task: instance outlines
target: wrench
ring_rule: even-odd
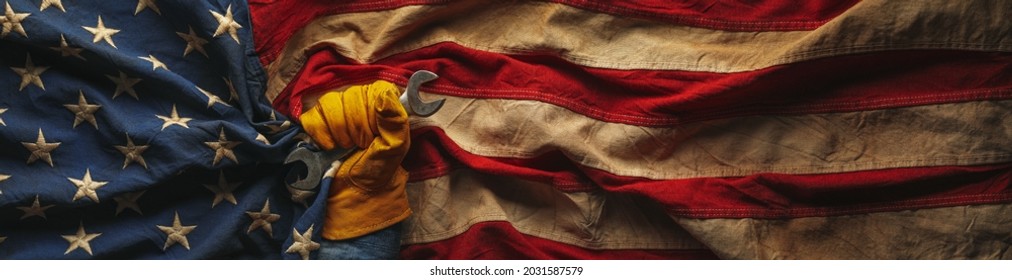
[[[323,151],[312,145],[299,145],[285,159],[284,164],[289,165],[300,163],[306,166],[306,177],[301,177],[295,172],[289,172],[286,182],[293,188],[300,190],[311,190],[317,187],[322,179],[325,172],[333,162],[340,160],[351,154],[356,149],[338,149]],[[419,70],[412,74],[408,81],[405,91],[400,98],[401,103],[409,114],[424,117],[430,116],[439,110],[445,102],[445,98],[430,102],[423,102],[418,91],[421,84],[434,80],[439,77],[435,73],[424,70]]]
[[[412,74],[408,81],[405,91],[400,98],[401,103],[407,111],[409,115],[415,115],[421,117],[426,117],[430,116],[439,110],[443,105],[446,99],[440,99],[431,103],[427,103],[421,100],[420,95],[418,91],[421,84],[437,79],[439,77],[435,73],[425,70],[419,70]]]

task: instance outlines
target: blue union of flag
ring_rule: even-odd
[[[263,97],[264,73],[253,52],[247,5],[242,1],[110,1],[10,0],[2,3],[0,60],[0,143],[0,259],[96,258],[307,258],[316,247],[320,209],[316,194],[284,189],[280,162],[296,141],[298,131],[282,116],[276,113]]]

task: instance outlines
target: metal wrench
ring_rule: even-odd
[[[298,176],[297,172],[290,172],[286,180],[290,187],[300,190],[311,190],[317,187],[322,179],[325,171],[329,168],[332,163],[345,157],[355,150],[354,148],[348,149],[338,149],[323,151],[311,145],[300,145],[287,156],[284,162],[287,166],[299,162],[305,165],[307,171],[305,177]],[[412,74],[408,81],[405,91],[400,97],[400,101],[409,114],[424,117],[430,116],[439,110],[445,104],[445,99],[429,102],[422,101],[418,92],[420,85],[438,78],[435,73],[424,70],[419,70]]]

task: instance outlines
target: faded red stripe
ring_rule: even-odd
[[[401,257],[405,259],[450,259],[459,260],[490,259],[494,260],[527,259],[547,260],[552,259],[675,259],[717,259],[716,255],[708,250],[594,250],[519,233],[510,223],[504,221],[477,223],[461,234],[445,240],[429,243],[417,244],[402,246]]]
[[[312,21],[320,17],[344,13],[376,11],[390,9],[412,5],[433,5],[451,2],[450,0],[403,0],[397,1],[375,0],[344,0],[339,3],[329,0],[249,0],[251,18],[255,49],[264,65],[268,65],[275,60],[293,34],[303,28]]]
[[[571,192],[600,190],[641,195],[656,201],[675,215],[702,218],[788,218],[852,214],[993,203],[1006,203],[1012,200],[1012,163],[975,166],[949,166],[902,168],[839,173],[800,175],[762,173],[741,177],[658,180],[615,175],[602,170],[582,166],[569,160],[560,152],[547,153],[535,158],[522,159],[485,157],[472,154],[460,148],[440,128],[426,127],[412,131],[412,145],[403,165],[412,174],[411,182],[448,175],[453,169],[462,167],[493,175],[514,177],[552,185],[562,191]]]
[[[812,30],[845,11],[859,1],[855,0],[836,1],[828,0],[810,1],[766,0],[761,3],[718,2],[712,1],[705,3],[677,3],[659,0],[633,0],[611,1],[606,5],[594,1],[572,0],[554,0],[548,1],[615,15],[652,19],[674,24],[735,31],[767,31]],[[292,35],[318,17],[344,13],[378,11],[413,5],[439,5],[451,2],[446,0],[345,0],[338,4],[328,0],[249,0],[256,50],[265,66],[275,59]]]
[[[321,50],[311,55],[305,66],[274,102],[277,109],[295,115],[301,114],[298,96],[304,94],[357,83],[385,80],[404,85],[413,71],[423,69],[435,71],[441,78],[424,85],[423,91],[461,97],[535,100],[560,106],[599,120],[645,126],[663,126],[703,120],[763,114],[804,114],[853,111],[990,99],[1012,98],[1012,53],[960,51],[895,51],[833,57],[737,73],[715,73],[684,71],[600,69],[575,65],[553,55],[507,55],[470,49],[453,43],[442,43],[436,45],[393,56],[369,65],[359,64],[331,50]]]
[[[856,4],[860,0],[833,1],[829,0],[817,1],[770,0],[758,1],[681,1],[659,0],[621,0],[604,2],[583,0],[551,0],[555,2],[595,11],[622,16],[630,16],[668,22],[673,24],[732,31],[772,31],[811,30],[819,27]]]

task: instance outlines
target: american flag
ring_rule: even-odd
[[[429,98],[447,98],[445,107],[431,118],[412,120],[411,151],[404,164],[412,176],[407,189],[415,214],[406,222],[403,258],[775,258],[1012,258],[1010,170],[1012,155],[1012,33],[1012,1],[855,1],[667,1],[645,0],[592,1],[572,0],[522,1],[309,1],[251,1],[254,37],[268,76],[266,93],[279,110],[293,116],[301,111],[300,97],[325,89],[384,80],[404,86],[411,71],[427,68],[442,77],[421,87]]]
[[[1012,258],[1012,42],[1011,1],[853,1],[755,1],[557,0],[535,1],[357,0],[148,1],[6,0],[0,58],[8,71],[0,67],[0,120],[0,258],[313,258],[328,181],[314,194],[292,192],[283,185],[287,169],[279,163],[301,138],[297,121],[304,99],[324,91],[383,80],[404,86],[413,71],[425,69],[441,77],[422,86],[424,98],[446,98],[446,105],[432,117],[412,119],[411,149],[403,165],[411,174],[407,190],[413,214],[404,224],[401,257],[411,259],[670,259],[699,258],[770,259]]]
[[[294,195],[284,187],[282,160],[297,141],[298,131],[284,115],[275,112],[264,97],[264,73],[254,51],[247,3],[240,1],[169,1],[3,0],[0,84],[0,142],[0,259],[54,259],[109,258],[115,259],[298,258],[308,257],[319,238],[314,235],[322,208],[314,195]]]

